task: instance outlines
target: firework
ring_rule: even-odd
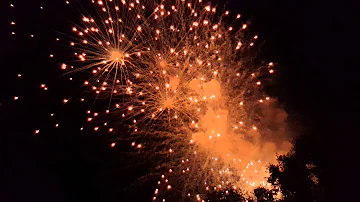
[[[76,50],[75,55],[82,64],[68,72],[89,71],[94,75],[83,83],[96,93],[98,98],[106,98],[110,103],[104,114],[110,114],[114,120],[120,119],[132,129],[128,135],[137,139],[131,145],[153,156],[161,156],[155,172],[162,172],[153,200],[162,200],[165,191],[178,190],[181,196],[201,201],[201,196],[209,190],[220,189],[230,183],[236,188],[249,191],[258,186],[268,186],[265,178],[267,174],[266,165],[275,159],[275,153],[289,145],[279,145],[279,138],[273,134],[283,134],[286,113],[276,106],[276,101],[263,93],[262,86],[274,72],[274,63],[255,64],[251,53],[259,36],[246,34],[247,24],[242,23],[240,14],[232,15],[228,11],[224,11],[207,2],[182,0],[165,2],[145,3],[141,1],[118,1],[92,1],[96,8],[97,15],[82,15],[82,25],[75,25],[72,30],[76,35],[69,43]],[[67,65],[63,64],[61,69],[67,69]],[[110,147],[116,147],[114,141]],[[93,117],[89,117],[87,121],[91,121]],[[94,130],[99,130],[97,125]]]

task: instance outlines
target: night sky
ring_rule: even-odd
[[[70,82],[68,76],[61,76],[60,66],[61,62],[57,59],[68,54],[62,52],[63,48],[56,44],[55,37],[62,37],[61,33],[68,33],[72,26],[69,22],[79,19],[79,12],[72,6],[65,4],[65,0],[37,1],[12,0],[4,6],[5,14],[1,21],[1,56],[0,65],[1,69],[0,120],[0,156],[1,160],[0,177],[0,201],[8,202],[27,201],[129,201],[128,197],[135,197],[132,201],[150,201],[153,190],[151,183],[128,189],[129,185],[138,177],[147,172],[146,166],[138,168],[128,168],[126,159],[119,157],[121,152],[110,148],[107,137],[78,130],[84,123],[84,111],[91,106],[74,103],[63,105],[62,99],[80,96],[83,90],[78,87],[82,85],[81,75],[70,75],[75,79]],[[338,31],[345,28],[344,23],[336,21],[332,12],[328,12],[325,5],[306,6],[296,1],[232,0],[229,7],[232,12],[238,12],[251,21],[250,31],[258,33],[264,43],[260,51],[261,58],[279,63],[280,69],[277,74],[275,88],[270,91],[271,95],[277,97],[289,114],[289,118],[298,131],[306,131],[317,137],[320,151],[330,151],[327,141],[332,142],[341,134],[352,132],[343,128],[344,125],[355,123],[355,119],[348,119],[353,101],[350,97],[355,93],[346,86],[354,85],[355,76],[351,74],[349,64],[337,64],[333,59],[336,55],[324,47],[331,43],[334,50],[340,51],[339,42],[347,39],[335,38],[325,33],[327,29]],[[43,82],[50,88],[46,92],[40,86]],[[17,26],[11,26],[10,21],[15,21]],[[40,134],[33,134],[36,129],[40,129]],[[55,113],[57,117],[50,117],[50,113]],[[54,54],[55,58],[50,58],[49,54]],[[14,96],[19,96],[18,100],[14,101]],[[53,126],[58,123],[59,129]],[[11,9],[10,4],[16,6]],[[85,99],[92,98],[85,95]],[[20,79],[17,74],[22,74]]]

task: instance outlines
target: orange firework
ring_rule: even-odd
[[[244,37],[248,25],[241,22],[241,14],[231,15],[229,11],[221,11],[207,2],[186,0],[165,1],[145,3],[139,0],[132,1],[118,0],[93,1],[98,11],[98,15],[83,15],[83,24],[72,29],[76,35],[70,43],[76,50],[75,56],[85,64],[68,72],[90,70],[94,76],[83,83],[100,96],[110,100],[111,104],[104,114],[111,114],[111,117],[119,117],[123,120],[122,124],[130,124],[133,130],[128,136],[138,137],[141,143],[136,141],[130,144],[138,150],[163,157],[154,172],[164,172],[154,193],[154,200],[163,200],[159,195],[164,191],[181,190],[182,196],[200,200],[205,191],[224,188],[228,183],[248,192],[258,186],[269,186],[265,179],[268,175],[266,165],[275,160],[277,152],[287,151],[289,144],[279,137],[285,130],[286,113],[276,105],[276,101],[263,93],[262,88],[266,80],[274,71],[274,63],[260,65],[253,62],[251,54],[256,45],[259,36]],[[66,70],[67,65],[63,64],[62,69]],[[94,127],[96,132],[100,127]],[[110,147],[116,147],[113,142]]]

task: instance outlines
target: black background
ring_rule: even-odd
[[[78,18],[79,14],[73,6],[65,5],[65,0],[39,1],[28,1],[14,0],[3,6],[5,15],[1,20],[1,37],[0,84],[1,88],[0,101],[1,178],[0,201],[9,201],[151,201],[152,185],[143,185],[130,190],[125,190],[137,177],[146,172],[147,168],[127,169],[126,160],[120,158],[117,150],[111,149],[106,136],[78,130],[84,123],[84,113],[90,106],[70,103],[64,106],[61,100],[81,94],[81,89],[75,90],[81,83],[80,79],[70,82],[67,77],[61,77],[60,65],[57,56],[63,54],[55,42],[55,37],[62,36],[56,32],[69,31],[71,27],[69,20]],[[349,4],[347,8],[335,3],[320,3],[285,0],[274,1],[260,0],[231,0],[229,6],[230,11],[242,13],[244,19],[251,19],[251,31],[258,33],[261,40],[266,42],[261,49],[261,58],[280,63],[275,91],[272,92],[289,113],[289,120],[300,131],[310,133],[318,139],[319,149],[332,154],[330,161],[338,160],[335,153],[342,149],[340,142],[345,139],[345,135],[356,135],[355,130],[350,129],[357,121],[355,111],[356,93],[351,86],[356,86],[356,75],[352,70],[351,60],[337,60],[345,55],[346,46],[352,43],[353,35],[343,36],[348,27],[349,20],[355,16],[350,16]],[[46,91],[39,88],[41,83],[46,83],[50,90]],[[61,126],[56,131],[53,126],[59,122]],[[35,129],[41,129],[40,135],[34,135]],[[10,25],[11,20],[17,23],[15,27]],[[336,19],[339,15],[348,20]],[[54,54],[56,58],[50,59],[49,54]],[[24,74],[22,78],[17,78],[18,73]],[[14,101],[13,96],[19,96],[19,100]],[[14,4],[16,8],[10,8],[10,3]],[[55,113],[55,117],[50,117],[50,113]],[[348,55],[356,57],[354,52]],[[17,35],[10,35],[13,30]]]

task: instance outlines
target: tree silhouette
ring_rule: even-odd
[[[276,201],[275,196],[277,194],[278,190],[275,189],[271,190],[267,189],[263,187],[259,187],[254,190],[254,194],[257,202],[274,202]]]
[[[269,166],[270,175],[268,182],[274,185],[279,186],[284,198],[283,201],[299,202],[314,201],[324,201],[324,193],[323,180],[326,169],[324,161],[324,153],[320,151],[316,146],[316,140],[311,136],[307,135],[302,137],[296,141],[295,145],[291,152],[285,155],[278,156],[278,164]]]
[[[256,202],[254,201],[261,202],[273,202],[278,201],[274,198],[277,193],[279,191],[275,189],[271,190],[267,189],[263,187],[259,187],[254,190],[253,195],[255,197],[246,197],[244,193],[240,190],[238,189],[234,189],[233,186],[229,185],[224,188],[212,191],[207,194],[205,198],[205,201],[210,202]]]
[[[224,188],[208,192],[208,193],[205,198],[205,201],[210,202],[245,202],[246,200],[245,196],[244,195],[241,190],[232,189],[234,188],[230,185],[229,185]]]

